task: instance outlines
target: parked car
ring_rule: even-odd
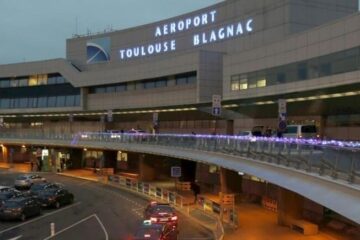
[[[34,183],[42,182],[46,182],[46,179],[36,174],[24,174],[26,175],[21,175],[16,178],[15,180],[15,184],[14,184],[16,189],[26,188],[30,188]]]
[[[288,125],[282,135],[286,138],[314,138],[318,137],[317,133],[317,129],[315,125],[311,124],[307,124],[309,125]]]
[[[41,182],[39,183],[33,184],[30,188],[29,192],[34,195],[38,195],[41,191],[52,189],[57,189],[64,188],[64,185],[60,183],[55,183]]]
[[[58,189],[52,189],[47,189],[39,192],[37,196],[42,207],[52,207],[59,208],[64,205],[69,204],[71,204],[74,200],[74,195],[67,190],[62,188]]]
[[[33,197],[29,197],[21,196],[22,197],[18,197],[10,199],[5,201],[3,205],[0,209],[0,219],[7,220],[15,219],[19,219],[22,221],[26,220],[28,217],[41,214],[41,207],[38,201],[34,198]]]
[[[253,137],[252,131],[248,130],[250,131],[240,131],[238,134],[238,136],[245,137]]]
[[[254,126],[251,131],[253,136],[259,137],[264,135],[265,127],[263,126]]]
[[[175,228],[177,228],[178,224],[178,217],[174,208],[172,207],[167,203],[160,203],[153,201],[148,204],[144,211],[144,219],[150,220],[151,222],[156,223],[167,223],[171,225]]]
[[[147,220],[138,228],[135,234],[133,239],[136,240],[177,240],[178,231],[170,224],[166,224],[152,223],[151,221]]]
[[[12,198],[19,197],[25,195],[25,194],[13,188],[9,187],[5,187],[1,186],[0,189],[0,208],[4,203],[5,201]]]
[[[145,131],[140,129],[136,129],[132,128],[132,129],[126,132],[126,133],[131,134],[137,134],[141,135],[147,133]]]

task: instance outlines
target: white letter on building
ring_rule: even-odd
[[[126,52],[126,54],[127,58],[131,58],[132,56],[132,50],[131,49],[127,49]]]
[[[201,20],[199,16],[196,16],[193,21],[194,26],[197,27],[201,24],[200,23]]]
[[[205,14],[202,14],[202,25],[206,25],[208,23],[207,16],[209,15]]]
[[[189,28],[191,24],[191,18],[187,18],[186,21],[186,27],[184,28],[188,29],[189,29]]]
[[[215,18],[216,10],[214,10],[210,12],[211,18],[211,22],[215,22]]]
[[[202,33],[202,44],[206,44],[208,42],[206,37],[206,33]]]
[[[161,36],[161,31],[160,27],[156,27],[155,37],[160,36]]]
[[[137,57],[139,56],[140,51],[139,47],[135,47],[133,51],[134,52],[134,56]]]
[[[249,19],[246,24],[246,28],[247,32],[252,32],[253,31],[252,22],[253,24],[253,19]]]
[[[171,43],[170,48],[172,51],[176,50],[176,41],[175,40],[171,40],[170,45]]]
[[[236,35],[240,35],[243,34],[243,31],[241,22],[239,22],[237,26]]]
[[[178,30],[180,31],[184,30],[184,21],[182,20],[180,20],[177,25],[178,25]]]
[[[200,42],[199,35],[197,34],[193,36],[193,45],[196,46],[200,44]]]
[[[166,35],[168,34],[168,26],[166,23],[163,27],[163,34]]]
[[[156,53],[160,53],[161,51],[161,45],[162,47],[161,43],[156,43],[155,46],[155,51]]]
[[[154,53],[154,47],[151,43],[150,46],[149,44],[147,50],[150,55]]]
[[[218,38],[220,39],[224,39],[225,38],[224,29],[225,28],[220,28],[218,32]]]
[[[234,33],[234,25],[231,25],[227,26],[227,28],[226,35],[227,33],[227,38],[232,37],[233,37]]]
[[[163,45],[164,47],[164,51],[162,52],[167,52],[168,50],[168,42],[164,42]]]
[[[175,33],[176,31],[176,24],[175,23],[171,23],[170,26],[170,33]]]
[[[123,59],[124,59],[124,54],[125,50],[120,50],[120,58]]]

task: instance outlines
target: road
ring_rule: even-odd
[[[65,206],[59,209],[47,209],[43,210],[42,215],[37,217],[31,218],[24,222],[16,221],[7,222],[3,221],[0,222],[0,239],[4,240],[47,239],[65,240],[72,239],[87,239],[85,240],[101,239],[128,240],[142,222],[142,217],[143,209],[149,201],[138,196],[126,191],[97,183],[84,180],[66,177],[47,173],[41,174],[50,181],[63,183],[75,196],[75,202],[71,205]],[[179,213],[179,240],[200,240],[213,239],[211,232],[182,215]],[[4,171],[0,171],[0,185],[13,185],[15,177],[19,174]],[[50,226],[51,222],[55,224],[55,235],[51,238]]]

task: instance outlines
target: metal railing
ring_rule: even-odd
[[[87,142],[99,142],[104,143],[108,142],[119,143],[148,145],[163,146],[174,148],[190,149],[200,151],[221,153],[233,156],[237,156],[279,165],[325,176],[328,176],[335,180],[339,179],[347,181],[349,183],[359,183],[360,175],[360,142],[328,141],[323,141],[315,139],[286,139],[276,138],[228,136],[220,135],[195,135],[173,134],[138,134],[91,132],[86,132],[74,134],[56,134],[36,132],[24,132],[22,133],[0,133],[0,139],[20,139],[25,139],[58,140],[69,141],[69,145],[75,146],[81,144],[86,145]]]

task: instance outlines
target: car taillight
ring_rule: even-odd
[[[171,217],[172,222],[173,221],[175,221],[179,218],[176,216],[175,216]]]

